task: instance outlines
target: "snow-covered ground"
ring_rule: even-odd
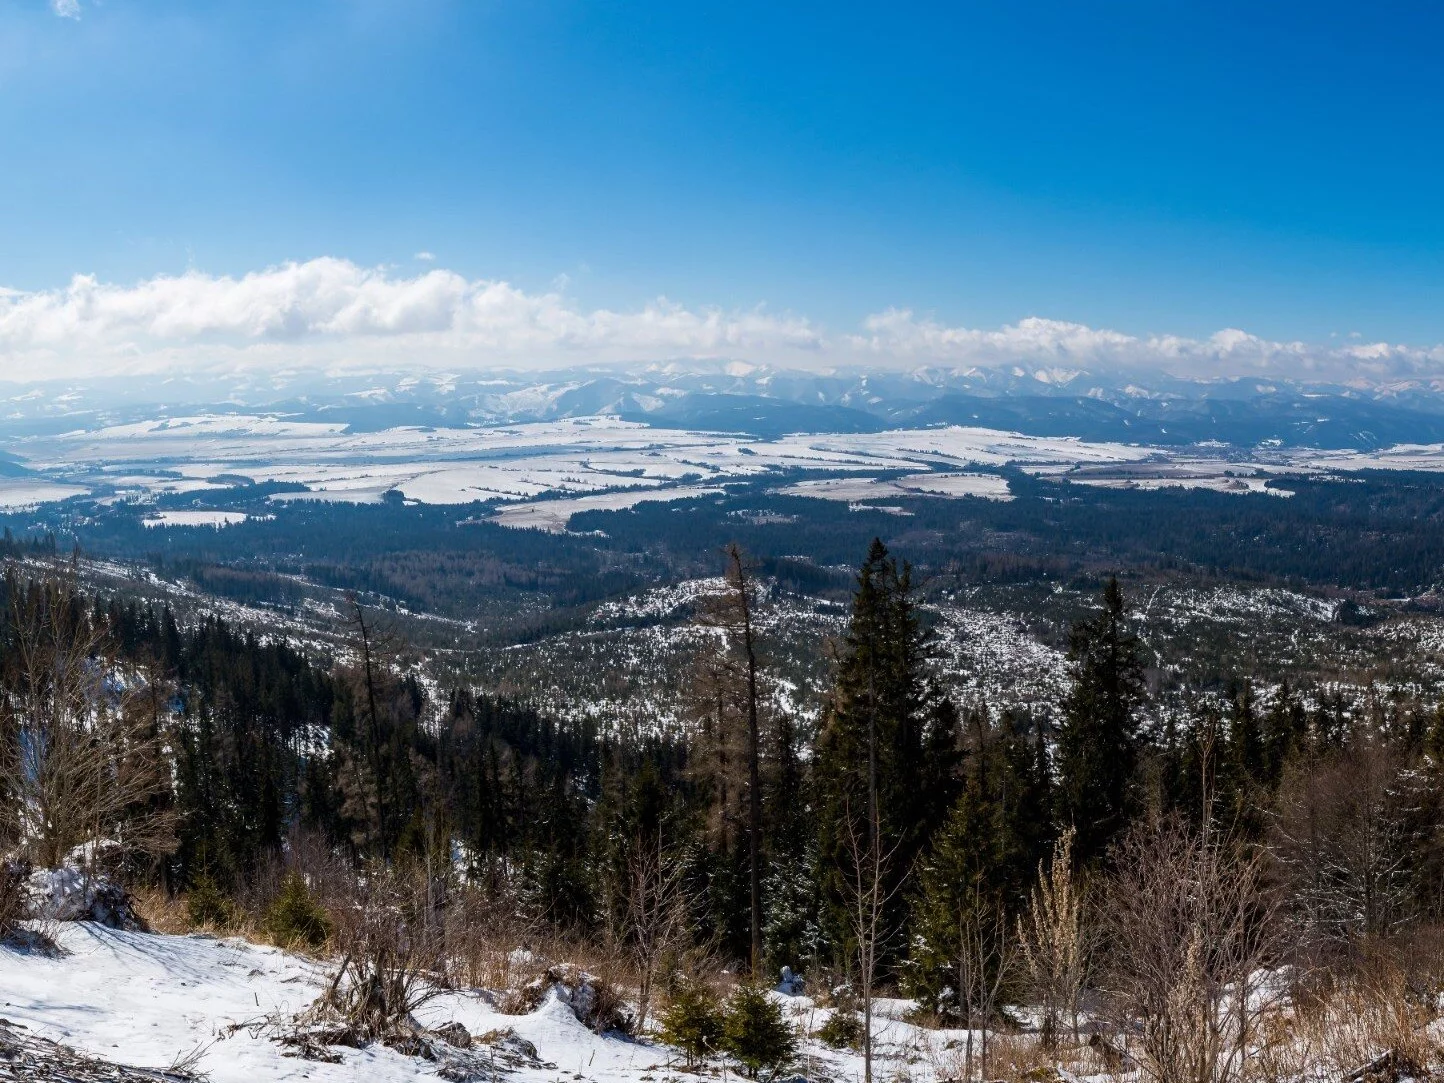
[[[624,510],[646,502],[679,500],[719,494],[723,492],[720,488],[705,486],[678,486],[659,490],[626,491],[602,493],[579,497],[504,505],[491,517],[492,521],[511,528],[538,529],[553,533],[565,533],[572,516],[583,511],[602,510]]]
[[[310,498],[372,502],[391,489],[427,504],[528,500],[548,493],[596,493],[610,490],[707,484],[800,469],[844,476],[910,470],[916,477],[883,485],[905,494],[1006,496],[1003,480],[967,472],[966,467],[1018,462],[1057,465],[1131,463],[1156,457],[1154,449],[1065,438],[1048,438],[957,426],[867,434],[795,434],[772,439],[651,427],[604,416],[481,428],[398,427],[375,432],[349,432],[341,425],[291,421],[274,415],[198,415],[13,440],[6,446],[55,484],[110,487],[135,495],[197,487],[218,476],[306,485]]]
[[[195,509],[197,510],[165,510],[157,512],[143,520],[143,525],[148,528],[156,528],[174,526],[190,527],[209,526],[217,529],[246,521],[249,517],[246,513],[229,511]]]
[[[604,415],[481,427],[440,428],[405,426],[357,433],[340,424],[298,421],[275,415],[238,413],[197,415],[8,440],[5,447],[37,472],[32,478],[0,480],[0,506],[27,505],[66,498],[101,487],[129,496],[203,489],[227,478],[305,485],[307,491],[275,497],[374,503],[391,490],[426,504],[532,500],[541,496],[704,485],[803,470],[822,476],[785,490],[794,494],[852,501],[899,495],[1009,499],[1007,481],[972,468],[1014,465],[1038,475],[1102,487],[1210,489],[1226,493],[1290,495],[1265,485],[1272,474],[1378,468],[1444,470],[1444,445],[1407,445],[1366,453],[1260,448],[1248,453],[1155,447],[1064,437],[1043,437],[965,426],[836,434],[792,434],[773,438],[661,428]],[[880,480],[876,474],[902,471],[904,476]]]
[[[59,483],[41,478],[0,478],[0,507],[9,509],[30,507],[44,503],[54,502],[88,494],[90,490],[82,486]]]
[[[263,1020],[302,1011],[317,996],[326,973],[322,964],[272,948],[235,939],[122,932],[87,923],[61,925],[58,941],[68,954],[56,959],[0,947],[0,1014],[37,1035],[110,1061],[163,1069],[202,1049],[197,1068],[215,1083],[270,1083],[274,1081],[399,1081],[437,1078],[435,1064],[378,1046],[363,1049],[337,1048],[342,1063],[331,1064],[292,1058],[264,1032]],[[519,1067],[511,1073],[520,1083],[554,1083],[561,1079],[620,1083],[672,1076],[682,1061],[669,1047],[650,1041],[597,1035],[580,1023],[567,1005],[552,992],[530,1015],[498,1013],[479,992],[445,994],[420,1009],[419,1020],[430,1027],[459,1021],[476,1037],[508,1028],[536,1046],[540,1060],[553,1067]],[[926,1031],[896,1019],[909,1005],[905,1002],[883,1002],[877,1042],[887,1079],[906,1064],[930,1077],[930,1052],[959,1037],[959,1032]],[[859,1057],[807,1041],[801,1061],[810,1078],[854,1079],[862,1076]],[[779,997],[799,1031],[819,1028],[829,1014],[805,997]]]
[[[974,472],[939,472],[910,475],[891,479],[873,477],[844,477],[807,480],[778,489],[783,494],[851,502],[882,498],[913,497],[921,495],[950,497],[973,496],[1004,501],[1013,499],[1005,478],[999,475]]]

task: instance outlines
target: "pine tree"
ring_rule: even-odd
[[[1083,863],[1097,861],[1127,824],[1137,803],[1136,774],[1140,743],[1138,709],[1144,694],[1141,641],[1125,627],[1125,603],[1116,578],[1110,578],[1103,595],[1103,611],[1095,619],[1079,621],[1070,632],[1068,658],[1072,668],[1073,683],[1064,705],[1063,722],[1058,738],[1061,815],[1076,831],[1075,852]]]
[[[766,797],[767,848],[770,858],[764,884],[765,911],[764,940],[766,958],[773,973],[785,965],[802,970],[816,960],[820,944],[819,920],[818,850],[795,724],[787,714],[779,715],[775,729],[774,770]]]
[[[1251,682],[1245,681],[1231,689],[1230,704],[1231,708],[1226,747],[1224,751],[1225,769],[1220,772],[1220,792],[1217,797],[1219,814],[1227,819],[1221,825],[1247,839],[1257,839],[1264,830],[1263,807],[1268,787],[1267,750],[1257,713]]]
[[[1271,789],[1276,789],[1282,779],[1286,764],[1295,755],[1303,751],[1308,739],[1308,725],[1307,712],[1284,679],[1265,717],[1264,730],[1266,776]]]

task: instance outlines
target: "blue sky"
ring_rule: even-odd
[[[855,331],[868,316],[903,308],[944,327],[997,328],[1033,316],[1146,335],[1205,336],[1232,327],[1277,341],[1384,341],[1428,347],[1444,340],[1444,12],[1438,4],[1099,2],[906,5],[325,0],[213,3],[152,0],[8,0],[0,15],[0,284],[24,295],[63,289],[76,273],[121,286],[187,271],[232,277],[327,256],[403,279],[442,267],[471,282],[503,280],[532,295],[560,289],[575,312],[633,311],[661,296],[687,309],[797,314],[814,326]]]

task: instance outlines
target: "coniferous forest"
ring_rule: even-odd
[[[53,542],[16,544],[3,588],[4,830],[12,884],[40,869],[81,863],[123,886],[137,920],[236,931],[319,947],[342,935],[349,906],[370,912],[377,883],[391,882],[438,927],[446,959],[492,950],[605,951],[625,1009],[611,1021],[642,1032],[649,1015],[683,1049],[710,1009],[690,974],[715,972],[770,987],[778,976],[832,996],[843,1044],[860,1044],[871,1073],[876,995],[905,996],[931,1025],[982,1030],[978,1070],[988,1067],[988,1036],[1031,1027],[1046,1048],[1077,1041],[1084,1004],[1093,1025],[1209,1025],[1230,1033],[1234,984],[1265,968],[1301,975],[1369,975],[1392,958],[1398,982],[1426,982],[1444,915],[1444,713],[1415,701],[1352,709],[1238,672],[1220,695],[1153,704],[1146,654],[1118,579],[1110,578],[1067,636],[1068,691],[1050,715],[946,694],[911,566],[875,539],[855,572],[845,634],[825,645],[832,686],[816,719],[781,710],[758,613],[759,569],[736,545],[718,556],[722,575],[693,618],[705,634],[686,675],[686,725],[625,733],[433,678],[387,614],[351,600],[337,642],[324,651],[208,614],[183,625],[168,607],[81,588],[77,563],[56,562]],[[1182,1037],[1148,1045],[1147,1036],[1128,1057],[1182,1057]]]

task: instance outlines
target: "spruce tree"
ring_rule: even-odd
[[[1072,687],[1064,703],[1063,720],[1057,743],[1061,815],[1076,831],[1075,854],[1083,864],[1098,860],[1127,824],[1137,805],[1136,776],[1140,742],[1138,709],[1145,693],[1140,639],[1126,628],[1124,599],[1116,578],[1110,578],[1103,595],[1103,611],[1095,618],[1078,622],[1070,632],[1068,658],[1072,671]]]
[[[976,1002],[998,975],[979,970],[996,970],[998,959],[978,960],[972,973],[961,974],[964,955],[978,955],[981,934],[1007,927],[1003,914],[1020,910],[1049,837],[1046,763],[1040,772],[1031,726],[1021,727],[1010,712],[994,723],[985,706],[970,711],[962,792],[918,866],[913,895],[910,952],[904,975],[907,991],[940,1013],[968,1018],[986,1006]]]
[[[848,915],[846,878],[856,855],[848,854],[851,839],[886,855],[881,894],[888,899],[880,930],[879,959],[884,968],[895,960],[906,922],[906,902],[898,888],[923,846],[947,811],[955,794],[957,715],[951,704],[937,693],[926,672],[927,646],[912,589],[910,569],[893,559],[879,540],[874,540],[858,575],[851,620],[816,746],[814,775],[816,788],[819,858],[826,896],[824,920],[834,949],[840,956],[852,954],[856,937]]]

